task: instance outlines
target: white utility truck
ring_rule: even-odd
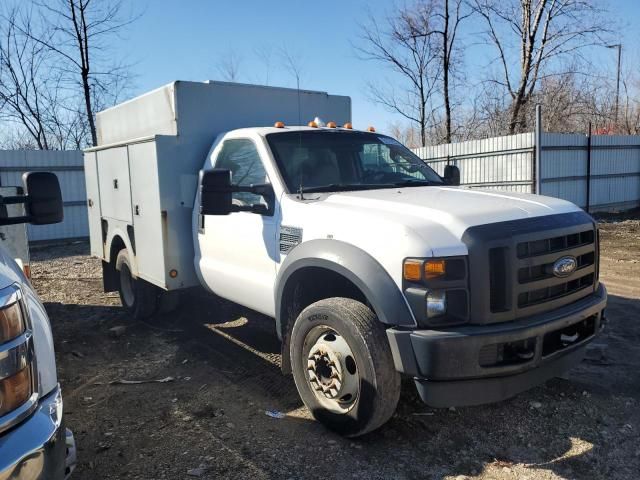
[[[105,291],[119,291],[123,305],[137,318],[178,306],[176,292],[199,284],[219,296],[275,318],[277,332],[282,342],[282,369],[292,374],[301,397],[316,418],[339,433],[354,436],[373,430],[390,418],[399,399],[401,374],[413,377],[422,400],[435,407],[474,405],[508,398],[560,373],[577,363],[603,323],[607,292],[598,279],[598,234],[593,219],[573,204],[555,198],[460,188],[458,168],[450,166],[442,179],[402,144],[385,135],[352,129],[350,98],[317,92],[216,82],[176,82],[97,114],[99,146],[85,151],[85,166],[92,254],[102,259]],[[326,120],[297,126],[317,117]]]

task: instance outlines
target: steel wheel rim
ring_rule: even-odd
[[[123,264],[120,270],[120,281],[121,291],[124,302],[128,307],[132,307],[134,303],[135,299],[133,288],[133,279],[130,271],[127,265]]]
[[[345,338],[328,326],[317,326],[310,330],[305,339],[303,362],[306,362],[305,369],[305,375],[307,383],[317,399],[322,406],[333,413],[344,414],[351,410],[359,397],[360,383],[359,370],[353,353]]]

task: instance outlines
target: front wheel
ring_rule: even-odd
[[[400,394],[400,376],[395,368],[385,331],[372,310],[360,302],[345,298],[331,298],[316,302],[305,309],[296,320],[291,334],[290,351],[294,380],[301,398],[317,420],[338,433],[353,437],[365,434],[383,425],[394,413]]]

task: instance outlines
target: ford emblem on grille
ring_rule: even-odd
[[[553,274],[557,277],[566,277],[572,274],[577,268],[577,261],[575,257],[571,256],[564,256],[554,262],[553,267]]]

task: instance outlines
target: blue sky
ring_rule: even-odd
[[[369,101],[364,88],[367,81],[388,77],[390,73],[379,65],[358,59],[352,47],[358,36],[358,23],[366,19],[367,8],[380,17],[393,5],[393,1],[329,0],[310,2],[281,0],[275,1],[148,0],[142,16],[125,33],[123,42],[116,47],[116,53],[122,53],[133,65],[133,71],[136,76],[132,94],[138,94],[176,79],[191,80],[219,79],[219,59],[233,52],[239,60],[239,76],[241,81],[264,84],[267,70],[254,52],[263,45],[274,50],[268,81],[272,85],[295,86],[295,77],[283,68],[276,51],[285,46],[294,54],[301,57],[302,71],[301,87],[352,96],[354,125],[359,129],[371,124],[384,131],[398,117]],[[640,0],[610,0],[611,11],[615,13],[626,62],[640,64]],[[474,45],[466,49],[465,59],[472,76],[490,57],[489,48],[478,44],[474,34],[481,27],[472,23],[466,26],[467,40]],[[593,52],[605,69],[615,75],[615,51],[599,48],[600,52]],[[137,1],[138,6],[145,5],[144,1]]]

